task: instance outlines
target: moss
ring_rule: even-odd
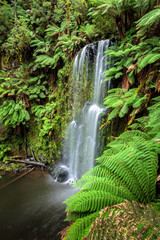
[[[26,165],[25,164],[17,163],[6,163],[8,164],[4,163],[0,163],[0,171],[11,172],[17,172],[22,169],[26,169]]]

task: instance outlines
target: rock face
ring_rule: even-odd
[[[51,173],[51,174],[55,180],[55,181],[60,182],[62,183],[67,181],[69,176],[69,168],[67,166],[60,164],[57,165],[56,164],[52,172]]]

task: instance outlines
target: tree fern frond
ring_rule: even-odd
[[[146,171],[144,173],[143,171],[144,167],[142,163],[140,162],[141,161],[137,162],[137,159],[134,158],[134,155],[131,155],[130,150],[131,149],[127,149],[122,151],[107,158],[107,156],[102,156],[100,164],[106,168],[108,168],[112,170],[121,180],[124,184],[128,186],[128,187],[135,195],[135,196],[140,198],[140,201],[146,201],[144,200],[148,198],[148,191],[143,189],[143,185],[142,187],[141,184],[143,180],[147,183],[147,187],[146,185],[145,188],[148,189],[148,175]]]
[[[134,195],[129,191],[129,189],[117,184],[117,182],[112,180],[108,180],[106,175],[106,177],[104,178],[96,177],[89,179],[87,179],[87,182],[83,185],[82,190],[94,190],[108,192],[112,192],[113,195],[118,196],[125,199],[131,200],[136,199]]]
[[[103,208],[107,205],[110,206],[121,202],[125,200],[124,199],[119,197],[117,197],[112,194],[108,192],[91,190],[92,191],[86,192],[88,191],[81,191],[78,195],[78,200],[77,202],[77,198],[72,199],[72,201],[70,201],[66,208],[66,211],[79,212],[92,212],[97,211]]]
[[[88,212],[72,212],[68,211],[66,217],[64,221],[75,221],[79,218],[82,218],[88,216]]]
[[[139,32],[138,30],[139,35],[143,35],[145,32],[147,27],[150,27],[157,22],[159,22],[160,20],[160,8],[158,7],[155,9],[154,9],[146,14],[141,18],[137,21],[137,28],[139,28]]]
[[[151,205],[146,206],[133,201],[132,202],[126,201],[125,203],[121,203],[117,205],[111,207],[107,207],[101,211],[95,221],[92,225],[87,236],[82,239],[85,240],[97,240],[95,239],[101,240],[110,239],[151,239],[149,240],[155,239],[159,239],[160,235],[160,214],[153,209]]]
[[[84,233],[86,229],[86,227],[87,229],[96,218],[98,216],[99,212],[95,212],[97,213],[90,214],[90,215],[79,219],[74,223],[72,225],[67,232],[66,237],[65,235],[65,240],[80,240],[84,235]],[[87,233],[85,233],[85,235],[87,235]],[[89,232],[89,229],[88,230]]]

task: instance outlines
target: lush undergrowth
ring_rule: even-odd
[[[97,160],[98,164],[81,178],[76,184],[82,191],[66,200],[67,220],[74,222],[67,232],[65,239],[154,239],[159,239],[159,214],[156,209],[158,205],[158,198],[155,184],[157,175],[159,159],[160,125],[159,121],[160,115],[160,75],[159,70],[160,60],[160,12],[159,1],[153,0],[136,1],[128,0],[77,0],[73,1],[69,0],[32,0],[28,1],[20,0],[11,1],[4,0],[0,2],[0,53],[1,58],[0,77],[0,161],[5,162],[8,157],[25,158],[35,155],[36,160],[51,163],[60,158],[64,135],[67,123],[71,118],[72,98],[69,94],[70,80],[74,56],[83,46],[94,41],[110,38],[116,38],[116,43],[106,51],[106,55],[111,59],[112,67],[106,71],[106,81],[110,79],[120,82],[119,88],[110,90],[104,102],[109,111],[106,121],[101,127],[112,128],[111,135],[105,137],[110,141],[102,155]],[[118,124],[123,125],[124,133],[120,134]],[[154,205],[155,211],[151,206],[151,201]]]

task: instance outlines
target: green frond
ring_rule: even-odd
[[[158,151],[155,151],[154,143],[150,140],[150,136],[147,134],[138,130],[131,130],[123,133],[115,140],[108,144],[108,149],[97,159],[98,165],[82,176],[82,178],[75,183],[75,187],[81,188],[81,191],[72,196],[64,202],[68,205],[65,210],[69,212],[70,219],[74,219],[83,217],[82,213],[85,215],[101,209],[105,206],[111,206],[117,202],[122,202],[126,199],[130,201],[134,200],[146,203],[155,200],[156,190],[155,182],[157,177],[158,157]],[[133,211],[131,207],[127,211]],[[113,225],[113,221],[109,223]],[[115,240],[117,236],[115,233]]]
[[[146,65],[153,63],[160,59],[160,53],[154,54],[156,53],[149,53],[151,54],[147,54],[145,57],[144,55],[142,59],[141,57],[138,61],[138,69],[139,67],[138,72],[141,71],[145,66],[146,68]]]
[[[90,214],[90,215],[79,219],[74,222],[67,232],[66,237],[65,235],[65,240],[78,240],[82,239],[83,236],[88,234],[88,231],[86,234],[86,230],[87,228],[89,232],[89,229],[91,225],[91,224],[96,218],[99,214],[99,212],[95,212],[97,213]]]
[[[139,29],[138,33],[140,34],[138,35],[143,35],[145,32],[147,28],[147,27],[151,27],[152,26],[160,21],[160,8],[158,7],[154,9],[146,14],[141,18],[137,21],[137,28]]]
[[[108,157],[106,156],[102,156],[100,162],[100,164],[106,168],[108,168],[118,176],[124,184],[128,186],[128,189],[134,193],[136,197],[140,199],[140,201],[146,201],[148,197],[148,186],[149,182],[148,175],[146,171],[144,171],[144,166],[140,160],[133,155],[137,151],[131,152],[132,148],[128,149],[128,146],[126,149],[113,155]],[[146,188],[147,189],[143,189],[143,186]],[[145,182],[147,185],[143,184]]]
[[[69,202],[66,208],[66,211],[79,212],[92,212],[97,211],[105,207],[106,206],[110,206],[121,202],[125,200],[124,199],[119,197],[117,197],[108,192],[91,190],[92,191],[80,191],[82,192],[78,193],[78,197],[76,197]]]
[[[106,175],[106,177],[103,178],[99,177],[94,177],[86,179],[86,183],[84,183],[83,187],[80,189],[85,190],[89,190],[87,191],[94,190],[108,192],[112,192],[113,195],[118,196],[125,199],[132,200],[134,199],[135,201],[135,196],[130,192],[128,188],[122,187],[124,186],[119,185],[119,181],[117,184],[117,182],[113,180],[109,180]]]

